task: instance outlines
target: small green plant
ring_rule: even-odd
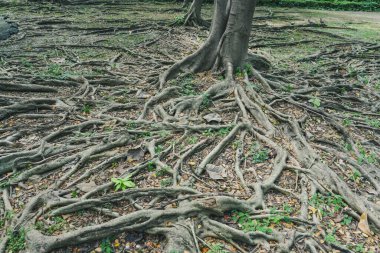
[[[170,135],[170,131],[164,130],[163,130],[159,132],[159,134],[161,138],[164,138]]]
[[[72,198],[77,198],[78,196],[78,192],[75,190],[71,191],[71,194],[70,194]]]
[[[107,238],[108,239],[103,239],[100,244],[100,249],[101,247],[102,252],[107,253],[112,253],[114,252],[111,241]]]
[[[347,118],[343,119],[343,123],[342,121],[343,126],[347,126],[345,127],[350,126],[353,124],[353,121]]]
[[[347,215],[344,215],[344,217],[342,221],[341,222],[342,225],[350,225],[352,222],[352,217]]]
[[[54,77],[60,77],[63,73],[61,66],[57,64],[53,64],[49,66],[46,72],[46,76],[47,75]]]
[[[355,251],[358,253],[364,253],[365,251],[364,244],[357,244],[355,248]]]
[[[91,106],[87,104],[85,104],[84,106],[83,104],[82,111],[82,112],[86,114],[90,114],[91,110]]]
[[[253,163],[262,163],[268,160],[269,158],[269,150],[264,148],[265,149],[261,149],[254,151],[252,157]]]
[[[203,135],[207,137],[213,137],[218,136],[223,137],[227,135],[231,130],[231,128],[229,127],[224,127],[226,128],[221,128],[218,130],[208,129],[203,132]]]
[[[244,77],[244,70],[242,68],[238,67],[236,70],[236,76],[239,77]]]
[[[370,78],[367,76],[358,76],[358,79],[360,83],[364,85],[368,85],[370,82]]]
[[[168,187],[172,185],[173,184],[173,180],[172,178],[168,178],[166,179],[162,179],[160,182],[161,187]]]
[[[10,186],[11,181],[16,178],[20,175],[20,172],[14,172],[16,173],[12,173],[12,175],[6,180],[0,181],[0,189],[3,189],[9,186]],[[29,169],[33,166],[30,164],[27,165],[28,169]]]
[[[323,195],[319,193],[317,193],[312,196],[309,202],[311,206],[312,206],[319,210],[322,216],[323,217],[328,216],[332,216],[337,213],[341,211],[343,208],[347,206],[343,199],[340,195],[332,194],[328,193],[327,195]]]
[[[185,76],[178,81],[181,83],[182,89],[182,93],[187,96],[195,96],[197,93],[194,87],[194,76],[192,75],[187,75]]]
[[[136,187],[135,183],[131,180],[131,176],[129,174],[127,177],[123,178],[113,178],[110,180],[114,183],[115,187],[115,191],[121,190],[120,189],[124,191],[125,190],[128,188],[134,188]]]
[[[313,105],[314,108],[319,108],[321,105],[321,101],[318,97],[314,97],[310,99],[309,98],[309,102]]]
[[[354,68],[350,66],[347,68],[347,72],[350,78],[351,77],[356,77],[358,75],[358,71]]]
[[[344,146],[345,151],[352,151],[353,149],[352,145],[349,143],[345,143]]]
[[[209,94],[203,94],[202,97],[202,102],[200,106],[200,109],[203,110],[207,109],[212,104],[212,100]]]
[[[52,220],[53,223],[46,229],[46,233],[50,235],[51,235],[60,230],[63,229],[66,223],[65,219],[62,218],[62,217],[56,216],[58,217],[53,217]]]
[[[175,24],[183,24],[185,21],[185,16],[183,15],[177,15],[179,16],[175,16],[174,21]]]
[[[208,253],[229,253],[229,251],[226,251],[224,245],[220,244],[213,244],[209,246],[209,250]]]
[[[157,145],[156,147],[155,145],[155,152],[156,154],[160,154],[164,149],[165,148],[161,145]]]
[[[27,68],[31,68],[32,67],[32,63],[31,63],[27,60],[23,58],[21,61],[21,65]]]
[[[372,127],[376,128],[380,128],[380,120],[376,119],[368,119],[367,117],[366,122],[367,124]]]
[[[380,81],[378,82],[374,85],[374,87],[376,90],[380,90]]]
[[[336,244],[337,242],[337,241],[334,234],[332,233],[328,233],[325,237],[325,241],[330,244]]]
[[[216,135],[217,133],[217,135],[222,137],[227,135],[231,130],[230,128],[221,128],[217,131]]]
[[[358,170],[354,170],[351,176],[350,177],[351,180],[355,182],[358,182],[360,179],[362,175],[361,174]]]
[[[153,161],[149,161],[147,165],[147,170],[150,172],[155,171],[156,167],[156,165]]]
[[[284,204],[283,207],[284,212],[289,215],[290,214],[293,212],[293,208],[288,204]]]
[[[367,152],[363,146],[360,143],[356,145],[359,151],[359,157],[357,159],[359,164],[361,165],[365,162],[370,163],[368,164],[373,164],[377,162],[377,157],[375,153],[371,152]]]
[[[294,89],[294,88],[293,84],[285,84],[287,85],[283,86],[283,90],[289,93],[291,93]]]
[[[190,144],[196,144],[198,141],[198,137],[194,136],[191,136],[187,138],[187,142]]]
[[[274,231],[269,227],[271,223],[271,219],[255,220],[254,220],[250,217],[248,213],[239,211],[233,211],[232,214],[232,220],[238,224],[245,232],[254,231],[259,231],[265,233],[270,234]]]
[[[0,220],[0,228],[3,228],[4,227],[6,222],[9,221],[11,221],[14,215],[15,214],[11,211],[6,211],[3,218],[1,219]]]
[[[21,230],[17,232],[10,232],[8,233],[9,239],[7,246],[7,252],[19,252],[25,249],[25,230]]]

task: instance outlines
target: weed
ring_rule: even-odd
[[[160,154],[164,149],[165,148],[161,145],[157,145],[156,147],[155,145],[155,152],[156,154]]]
[[[3,228],[5,225],[6,221],[11,221],[14,215],[15,214],[11,211],[6,211],[3,218],[1,219],[0,220],[0,228]]]
[[[265,148],[261,148],[259,143],[254,143],[251,148],[250,153],[252,156],[253,163],[260,163],[264,162],[269,159],[269,156],[270,150]]]
[[[27,60],[26,59],[22,59],[21,61],[21,65],[27,68],[31,68],[32,67],[32,63],[31,63]]]
[[[106,238],[108,239],[103,239],[101,243],[100,242],[100,247],[102,251],[102,252],[107,253],[113,253],[114,251],[112,247],[112,245],[110,239]]]
[[[362,244],[357,244],[355,248],[355,251],[359,253],[364,253],[365,252],[364,245]]]
[[[82,111],[82,112],[86,114],[90,114],[91,110],[91,106],[87,104],[85,104],[84,106],[83,104]]]
[[[237,211],[233,211],[232,214],[232,220],[236,222],[245,232],[254,231],[259,231],[265,233],[270,234],[274,231],[269,227],[271,223],[277,224],[284,219],[284,216],[277,215],[266,219],[258,220],[254,220],[250,217],[248,213],[244,212]]]
[[[362,175],[361,174],[358,170],[354,170],[351,176],[350,177],[351,180],[355,182],[358,182],[360,179]]]
[[[202,101],[200,107],[201,110],[204,110],[211,106],[212,102],[212,100],[209,94],[205,93],[207,94],[203,94],[202,97]]]
[[[114,183],[115,187],[115,191],[121,190],[120,189],[124,191],[125,190],[128,188],[134,188],[136,187],[135,183],[131,180],[131,175],[126,176],[128,177],[122,178],[113,178],[110,180]]]
[[[316,194],[314,194],[309,202],[312,206],[319,210],[320,213],[322,217],[328,216],[332,216],[336,213],[340,211],[345,207],[348,205],[343,201],[343,199],[340,195],[332,194],[327,194],[326,196],[319,193]]]
[[[46,231],[47,234],[51,235],[60,230],[63,229],[66,223],[66,221],[61,217],[54,217],[52,218],[53,224],[48,227]]]
[[[319,108],[321,105],[321,100],[319,98],[315,97],[311,98],[309,101],[313,106],[315,108]]]
[[[220,128],[216,133],[217,135],[222,137],[227,135],[231,130],[230,128]]]
[[[352,125],[353,123],[353,121],[347,118],[343,119],[343,123],[342,121],[343,126],[347,126],[345,127]]]
[[[20,172],[15,172],[17,173],[13,173],[8,179],[9,180],[1,181],[0,182],[0,189],[3,189],[9,186],[10,186],[11,181],[16,178],[20,175]],[[28,166],[28,169],[30,169],[32,165],[30,164],[26,165]]]
[[[368,119],[367,117],[366,122],[367,124],[372,127],[376,128],[380,128],[380,120],[376,119]]]
[[[197,94],[197,93],[194,88],[194,76],[192,75],[187,75],[178,81],[181,83],[182,87],[182,93],[187,96],[193,96]]]
[[[328,233],[325,237],[325,241],[330,244],[336,244],[337,242],[337,241],[334,234],[332,233]]]
[[[203,135],[207,137],[213,137],[218,136],[223,137],[227,135],[231,130],[231,128],[221,128],[218,130],[208,129],[203,132]]]
[[[25,230],[21,230],[17,232],[11,232],[8,234],[9,238],[9,240],[7,246],[7,252],[19,252],[25,249]]]
[[[57,64],[54,64],[50,65],[45,73],[46,75],[54,77],[58,77],[62,76],[63,72],[61,66]]]
[[[284,204],[283,207],[284,212],[288,214],[291,214],[293,212],[293,208],[288,204]]]
[[[126,126],[127,128],[128,129],[136,129],[137,128],[137,124],[133,122],[129,122],[129,124],[128,122]]]
[[[225,248],[224,245],[220,244],[214,244],[210,245],[208,253],[229,253],[229,251],[227,251],[223,248]]]
[[[77,198],[78,196],[78,192],[75,190],[74,189],[71,193],[71,197],[73,198]]]
[[[244,77],[244,70],[242,68],[238,67],[236,70],[236,73],[235,73],[237,77],[242,77],[240,78]]]
[[[147,165],[147,170],[150,172],[154,171],[156,169],[156,165],[155,164],[153,161],[149,161]]]
[[[344,215],[344,217],[342,221],[341,222],[342,225],[350,225],[352,221],[352,217],[347,215]]]
[[[35,224],[35,226],[36,230],[43,231],[45,228],[45,226],[43,222],[41,221],[37,221]]]
[[[377,157],[375,153],[371,152],[367,152],[364,147],[360,144],[357,144],[357,147],[359,151],[358,163],[361,165],[365,162],[370,163],[368,164],[373,164],[377,162]]]
[[[344,149],[347,151],[352,151],[353,149],[352,145],[349,143],[345,143],[344,145]]]
[[[184,24],[185,20],[185,16],[183,15],[179,15],[175,17],[174,20],[174,24],[179,25],[180,25]]]
[[[163,130],[159,132],[159,134],[161,138],[164,138],[170,135],[170,131],[164,130]]]
[[[351,77],[356,77],[358,75],[358,71],[354,68],[350,66],[347,68],[347,70],[348,76]]]
[[[191,136],[187,138],[187,142],[190,144],[196,144],[198,142],[198,138],[195,136]]]
[[[380,81],[378,82],[374,85],[374,87],[376,90],[380,90]]]
[[[370,78],[367,76],[358,76],[358,79],[360,83],[364,85],[368,85],[370,82]]]
[[[286,84],[286,85],[282,87],[284,91],[289,92],[287,93],[291,93],[294,89],[294,85],[292,84]]]
[[[269,150],[267,149],[262,149],[254,153],[252,159],[253,157],[253,162],[256,163],[261,163],[269,159]]]
[[[172,178],[166,178],[168,179],[164,179],[160,181],[161,188],[162,187],[168,187],[172,185],[173,183],[173,182]]]

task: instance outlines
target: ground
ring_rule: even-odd
[[[0,206],[2,243],[7,242],[6,252],[22,251],[40,238],[50,243],[49,238],[67,238],[65,247],[52,247],[53,252],[163,252],[168,240],[166,229],[176,231],[189,230],[201,252],[270,252],[277,248],[285,249],[288,241],[292,242],[291,252],[380,252],[378,226],[379,217],[380,87],[380,19],[378,14],[368,13],[258,7],[255,17],[249,52],[265,56],[273,65],[255,74],[249,68],[236,71],[236,87],[219,97],[209,96],[208,88],[225,80],[221,73],[185,74],[159,88],[157,84],[158,76],[176,62],[199,48],[207,36],[207,28],[179,27],[183,12],[180,5],[129,1],[110,3],[99,1],[93,4],[60,6],[48,4],[14,5],[0,6],[0,11],[19,23],[20,33],[0,43],[0,186],[4,194]],[[201,102],[197,112],[180,110],[181,102],[194,98]],[[76,236],[93,239],[82,243],[75,243],[69,231],[83,231]],[[212,7],[207,5],[203,15],[209,19]],[[103,232],[79,230],[88,226]],[[254,211],[245,208],[257,205]],[[245,232],[252,237],[243,239]]]

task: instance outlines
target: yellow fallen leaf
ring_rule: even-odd
[[[114,242],[114,247],[119,247],[120,245],[119,241],[117,238]]]
[[[360,222],[359,220],[358,228],[364,233],[369,236],[373,235],[372,234],[371,231],[369,227],[368,221],[368,217],[367,213],[363,213],[360,217]]]
[[[312,212],[314,215],[317,211],[317,209],[311,206],[309,206],[308,209],[312,211]]]

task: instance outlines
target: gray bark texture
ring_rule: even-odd
[[[161,76],[160,83],[162,85],[168,80],[173,78],[182,72],[189,72],[196,73],[213,69],[231,68],[235,70],[243,64],[247,57],[249,39],[256,2],[256,0],[216,0],[213,21],[209,37],[201,48],[193,54],[174,65]]]
[[[0,17],[0,40],[5,40],[7,39],[14,34],[18,33],[18,26],[17,24],[13,22],[9,22],[7,21],[2,17]]]

